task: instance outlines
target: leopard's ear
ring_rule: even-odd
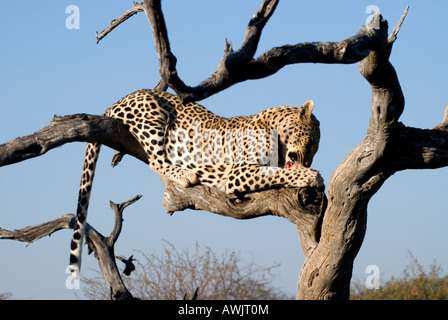
[[[311,115],[313,110],[314,104],[315,103],[311,100],[309,100],[305,102],[300,110],[300,118],[303,120],[307,121],[311,121]]]

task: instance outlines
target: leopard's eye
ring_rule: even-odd
[[[291,153],[288,153],[288,157],[293,161],[296,162],[298,158],[298,157],[297,153],[293,152],[289,152]]]

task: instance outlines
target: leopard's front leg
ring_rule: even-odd
[[[264,167],[253,164],[239,164],[234,165],[227,178],[226,185],[226,193],[242,193],[272,188],[273,187],[288,187],[292,188],[309,187],[322,188],[324,185],[323,179],[317,170],[300,166],[294,166],[293,168],[287,169],[276,167]]]

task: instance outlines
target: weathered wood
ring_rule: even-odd
[[[237,83],[251,79],[258,79],[267,77],[275,73],[287,65],[299,63],[354,63],[360,61],[369,54],[369,50],[378,44],[379,38],[375,29],[371,28],[363,28],[354,36],[340,42],[315,42],[292,45],[287,45],[269,50],[257,58],[254,57],[260,36],[263,28],[275,9],[278,1],[265,0],[260,8],[249,23],[243,44],[239,50],[233,51],[230,43],[226,42],[226,48],[224,56],[216,71],[207,79],[201,82],[198,86],[192,87],[185,84],[178,75],[176,67],[176,59],[170,48],[166,27],[159,0],[145,0],[143,4],[152,28],[156,49],[159,55],[160,74],[162,78],[176,93],[184,102],[201,100],[228,88]]]
[[[442,123],[446,125],[448,125],[448,104],[447,104],[444,114]]]
[[[126,128],[121,121],[110,117],[80,114],[61,117],[55,116],[48,126],[32,134],[23,137],[19,137],[0,145],[0,167],[43,155],[50,150],[69,142],[97,142],[108,146],[114,149],[130,154],[147,163],[146,155],[138,142]]]
[[[161,175],[161,179],[165,186],[165,194],[163,200],[163,205],[169,214],[187,209],[203,210],[217,214],[237,219],[252,219],[268,215],[272,215],[285,218],[296,225],[298,232],[302,249],[306,258],[314,249],[320,239],[320,228],[327,201],[324,191],[311,188],[302,188],[298,189],[290,188],[273,189],[250,193],[241,198],[236,201],[236,197],[210,187],[201,185],[190,188],[184,188],[177,184],[172,182]]]
[[[423,168],[447,165],[448,146],[445,139],[448,138],[447,131],[413,129],[403,126],[398,120],[404,108],[404,97],[395,71],[388,59],[399,28],[394,29],[394,34],[387,40],[387,22],[377,15],[374,19],[381,19],[380,23],[383,36],[383,45],[373,50],[359,65],[360,72],[372,87],[372,111],[366,138],[350,152],[333,174],[328,191],[328,205],[323,219],[321,237],[316,248],[307,260],[300,274],[297,295],[298,299],[347,299],[354,260],[360,248],[365,235],[367,215],[367,204],[386,179],[397,171],[416,167]],[[431,149],[431,156],[423,156]],[[399,24],[403,22],[406,10]]]
[[[114,246],[122,230],[123,217],[123,210],[129,205],[135,202],[141,198],[141,194],[121,204],[116,204],[111,201],[110,205],[115,215],[115,221],[113,229],[109,236],[105,237],[95,230],[95,232],[86,232],[86,243],[94,253],[99,265],[104,279],[111,289],[111,299],[118,300],[130,300],[134,299],[132,295],[128,290],[124,284],[117,267],[114,250]]]
[[[104,36],[125,20],[129,12],[144,10],[152,27],[154,43],[159,57],[159,71],[164,83],[174,90],[179,97],[185,102],[192,101],[199,101],[228,88],[233,85],[247,80],[264,78],[274,74],[287,65],[301,63],[313,63],[346,64],[359,62],[367,56],[372,48],[376,47],[380,43],[381,37],[375,28],[361,28],[357,34],[339,42],[315,42],[301,43],[294,45],[286,45],[270,49],[256,58],[254,57],[262,31],[267,22],[272,15],[279,1],[275,0],[265,0],[249,22],[242,46],[234,52],[230,42],[226,41],[226,46],[222,60],[213,74],[196,86],[190,86],[183,82],[178,73],[176,67],[177,60],[171,49],[164,17],[161,6],[160,0],[144,0],[142,4],[137,4],[121,17],[112,21],[111,25],[102,32]]]
[[[384,156],[391,132],[391,126],[396,120],[401,112],[391,112],[392,101],[396,111],[404,108],[404,99],[395,73],[385,53],[384,47],[378,46],[359,64],[360,72],[372,86],[372,112],[366,138],[356,147],[351,151],[335,171],[331,179],[328,191],[328,198],[329,202],[324,216],[320,242],[305,263],[300,273],[297,294],[297,299],[347,299],[349,295],[349,287],[354,260],[362,243],[366,229],[367,203],[379,186],[388,176],[382,174],[382,169],[378,168],[378,163]],[[379,31],[383,39],[383,46],[387,46],[387,22],[382,19]],[[376,183],[370,183],[370,188],[362,188],[367,181]],[[374,19],[381,19],[378,14],[370,23],[379,23]]]
[[[136,3],[134,2],[133,8],[130,9],[123,14],[118,18],[112,20],[109,26],[100,33],[96,32],[96,36],[97,42],[98,43],[109,33],[113,30],[120,24],[139,12],[145,11],[140,3]]]
[[[24,242],[31,243],[62,229],[73,229],[75,221],[75,214],[67,214],[51,221],[34,226],[28,226],[21,229],[15,230],[7,230],[0,227],[0,239],[6,239],[19,241]]]
[[[129,205],[140,199],[140,195],[121,204],[110,203],[115,215],[115,221],[113,229],[109,236],[105,237],[89,224],[86,227],[86,242],[89,247],[89,253],[94,252],[102,273],[104,279],[111,289],[111,298],[119,300],[127,300],[134,299],[132,295],[127,289],[122,280],[115,261],[114,246],[121,232],[123,219],[123,210]],[[66,214],[66,215],[48,222],[34,226],[30,226],[17,230],[12,230],[0,229],[0,239],[7,239],[31,243],[62,229],[73,229],[75,224],[76,218],[74,214]]]

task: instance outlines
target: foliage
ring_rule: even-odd
[[[355,281],[352,286],[351,299],[354,300],[448,300],[448,276],[443,274],[442,268],[435,264],[431,264],[427,273],[416,258],[411,255],[411,263],[403,270],[403,274],[401,278],[397,278],[393,277],[378,289],[376,290],[366,289],[362,283]]]
[[[8,292],[4,292],[6,293],[0,293],[0,300],[7,300],[12,298],[12,294]]]
[[[285,293],[271,285],[274,276],[271,270],[279,266],[261,267],[251,263],[245,266],[241,266],[241,259],[238,253],[226,251],[219,257],[208,247],[202,248],[197,244],[192,254],[188,249],[177,250],[172,244],[165,242],[163,254],[159,255],[155,253],[149,254],[138,252],[139,256],[136,261],[136,269],[129,277],[123,276],[125,284],[134,297],[142,299],[165,300],[178,300],[182,298],[190,299],[198,287],[198,299],[223,299],[227,300],[238,299],[291,299]],[[109,299],[109,289],[100,276],[93,279],[83,279],[84,284],[83,289],[86,296],[92,299]]]

